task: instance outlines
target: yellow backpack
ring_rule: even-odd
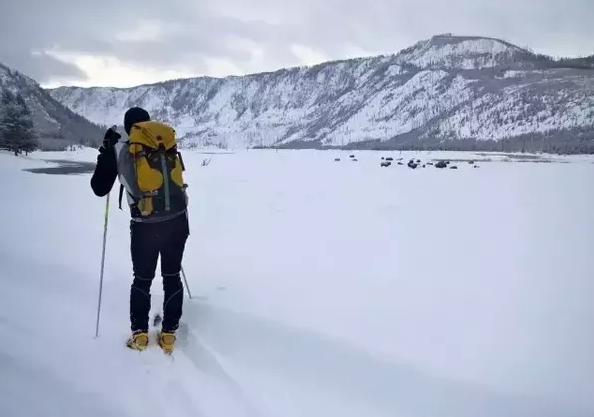
[[[184,182],[183,175],[185,168],[181,154],[177,149],[176,132],[170,125],[156,121],[147,121],[134,124],[130,131],[128,144],[121,151],[118,162],[121,186],[119,199],[120,207],[123,194],[125,188],[128,194],[128,201],[131,206],[136,207],[143,218],[151,218],[168,216],[185,210],[188,204],[188,199],[186,191],[187,186]]]

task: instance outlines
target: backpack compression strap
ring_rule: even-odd
[[[120,185],[119,194],[119,209],[122,210],[122,200],[124,191],[124,187],[121,183]]]

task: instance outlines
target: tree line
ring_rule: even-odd
[[[21,94],[16,94],[7,89],[3,89],[0,98],[0,149],[8,150],[18,155],[24,152],[26,154],[38,149],[38,135],[34,125],[32,113]]]

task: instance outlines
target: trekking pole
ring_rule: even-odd
[[[185,284],[185,287],[188,293],[190,299],[192,299],[192,297],[189,286],[188,285],[187,279],[182,265],[181,269],[181,273]]]
[[[108,224],[109,208],[110,194],[108,193],[106,197],[105,214],[104,224],[103,243],[101,263],[100,277],[99,288],[98,303],[96,323],[96,329],[95,338],[98,337],[99,330],[100,314],[102,297],[102,293],[104,270],[106,245],[106,243]]]
[[[106,247],[106,241],[108,225],[109,212],[110,192],[106,196],[105,214],[102,253],[100,273],[99,291],[98,298],[98,303],[96,323],[96,329],[95,338],[97,338],[99,331],[100,313],[102,297],[102,293],[104,272],[104,268]],[[110,128],[114,131],[118,130],[117,129],[117,125],[114,125]]]

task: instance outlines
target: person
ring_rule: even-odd
[[[96,166],[90,182],[94,195],[101,197],[107,195],[111,190],[117,177],[126,191],[131,214],[130,229],[130,250],[133,269],[133,280],[130,291],[130,323],[132,333],[126,343],[129,348],[143,351],[148,345],[149,314],[151,306],[150,288],[154,278],[159,255],[164,294],[163,309],[163,318],[160,331],[157,336],[159,345],[167,352],[173,351],[183,307],[183,287],[180,276],[182,260],[189,233],[189,226],[187,208],[187,196],[184,202],[173,205],[176,210],[170,210],[168,201],[168,213],[146,217],[139,208],[139,201],[132,196],[133,190],[123,172],[126,168],[122,165],[130,146],[129,141],[125,142],[120,141],[121,135],[111,127],[105,134],[103,143],[99,150]],[[130,138],[131,130],[138,123],[151,121],[150,116],[146,110],[138,107],[132,107],[124,114],[124,128],[126,133]],[[123,187],[120,191],[121,200]]]

